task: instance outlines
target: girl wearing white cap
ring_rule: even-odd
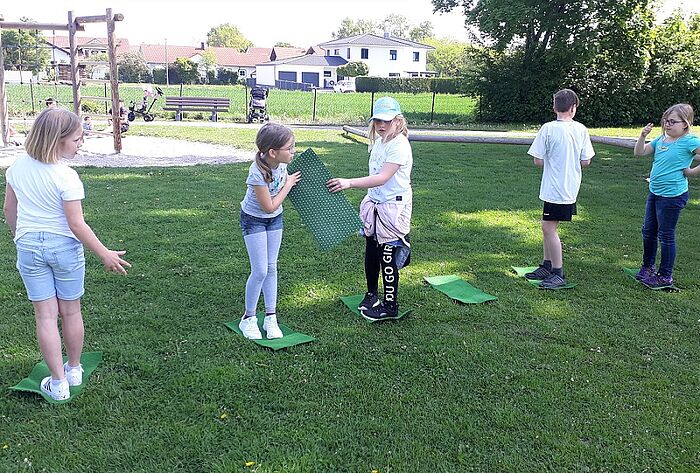
[[[369,176],[355,178],[331,178],[326,185],[332,193],[351,188],[369,189],[360,206],[360,214],[363,221],[366,240],[365,263],[365,272],[367,283],[367,293],[358,307],[364,318],[371,320],[393,320],[399,318],[398,295],[399,269],[410,262],[410,240],[409,236],[412,205],[411,173],[413,160],[406,121],[396,100],[390,97],[382,97],[375,102],[370,123],[369,137],[370,143]],[[378,280],[381,272],[384,291],[383,301],[378,298]]]

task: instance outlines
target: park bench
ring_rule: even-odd
[[[216,122],[218,118],[218,112],[223,111],[228,111],[230,104],[230,100],[226,98],[198,97],[174,96],[166,96],[163,110],[168,111],[175,111],[175,120],[179,122],[182,118],[182,112],[199,111],[211,112],[210,120]]]

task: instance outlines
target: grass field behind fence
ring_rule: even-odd
[[[268,112],[274,120],[298,123],[318,123],[355,124],[366,123],[371,113],[371,93],[338,93],[320,92],[316,94],[316,121],[313,120],[314,92],[308,92],[271,89],[268,99]],[[53,97],[66,107],[72,109],[72,90],[69,86],[7,84],[9,114],[12,118],[30,115],[43,109],[46,97]],[[189,96],[218,97],[229,98],[231,103],[229,111],[219,115],[219,120],[243,122],[247,112],[246,89],[242,86],[197,86],[187,85],[182,88],[182,95]],[[476,99],[469,97],[439,94],[435,99],[435,112],[432,117],[434,124],[468,124],[475,120]],[[433,95],[429,93],[416,94],[390,94],[399,100],[405,114],[411,123],[430,123]],[[143,89],[141,84],[121,84],[120,96],[127,106],[131,100],[140,103],[143,96]],[[109,88],[102,85],[81,86],[81,96],[110,96]],[[106,113],[105,102],[85,99],[82,105],[91,113]],[[162,111],[165,100],[161,97],[152,108],[159,119],[172,119],[175,113]],[[179,86],[160,86],[166,96],[180,95],[181,90]],[[185,113],[185,119],[204,120],[209,119],[209,114],[204,112]]]
[[[413,263],[401,272],[400,304],[414,313],[397,323],[369,324],[342,308],[338,297],[363,291],[362,240],[353,237],[333,251],[320,253],[291,203],[285,203],[285,233],[279,264],[279,320],[319,340],[276,353],[262,349],[227,330],[222,323],[240,318],[249,265],[237,221],[248,164],[142,169],[78,169],[88,191],[84,204],[87,220],[109,247],[126,249],[133,266],[127,278],[103,273],[95,256],[88,256],[87,292],[83,302],[86,325],[86,350],[103,350],[104,360],[80,396],[68,405],[52,406],[33,395],[0,392],[0,471],[181,472],[336,472],[591,471],[698,471],[700,467],[700,302],[700,225],[700,185],[692,180],[691,198],[678,226],[677,293],[651,292],[623,275],[619,267],[639,265],[641,255],[640,234],[650,161],[615,148],[596,146],[597,156],[584,174],[576,219],[560,226],[567,276],[579,285],[570,291],[542,292],[512,275],[509,266],[536,264],[541,256],[540,203],[537,198],[540,172],[526,155],[526,147],[414,143]],[[7,232],[0,242],[0,378],[3,389],[18,382],[38,360],[32,311],[14,264],[14,248]],[[313,147],[336,176],[353,177],[367,171],[367,145],[333,131],[297,130],[298,149]],[[497,302],[474,306],[458,305],[421,282],[424,276],[455,274],[499,298]],[[213,141],[233,144],[252,143],[255,129],[207,130]],[[365,192],[351,189],[346,194],[356,207]],[[171,133],[188,137],[192,130],[169,128]]]

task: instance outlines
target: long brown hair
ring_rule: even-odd
[[[266,183],[272,183],[272,170],[267,160],[270,149],[281,149],[293,136],[291,129],[278,123],[269,122],[261,127],[256,136],[256,145],[258,149],[255,156],[255,160],[256,164],[262,173]]]
[[[81,127],[80,119],[77,115],[65,109],[55,108],[49,108],[42,111],[35,120],[29,132],[25,141],[25,149],[30,156],[40,162],[50,164],[56,163],[60,160],[59,151],[59,143]]]

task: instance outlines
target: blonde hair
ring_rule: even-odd
[[[256,136],[256,145],[258,149],[255,156],[255,162],[262,173],[266,183],[271,183],[273,179],[272,176],[272,170],[266,159],[271,149],[281,149],[290,139],[294,137],[292,130],[284,125],[272,122],[269,122],[261,127]]]
[[[60,159],[59,152],[59,145],[61,140],[65,139],[82,126],[79,117],[68,110],[56,108],[50,108],[42,111],[37,117],[29,132],[25,141],[25,149],[30,156],[38,161],[49,164],[57,163]]]
[[[405,118],[402,114],[398,114],[391,120],[388,132],[384,137],[382,141],[386,143],[390,141],[400,134],[408,137],[408,133],[407,122]],[[369,150],[371,150],[375,141],[379,135],[376,130],[376,120],[373,120],[368,134],[369,144]]]
[[[694,112],[692,106],[688,104],[683,103],[679,103],[671,106],[664,112],[661,118],[661,124],[662,130],[664,127],[664,120],[670,115],[675,112],[679,117],[683,121],[686,123],[686,127],[685,134],[690,133],[689,132],[694,120]]]

